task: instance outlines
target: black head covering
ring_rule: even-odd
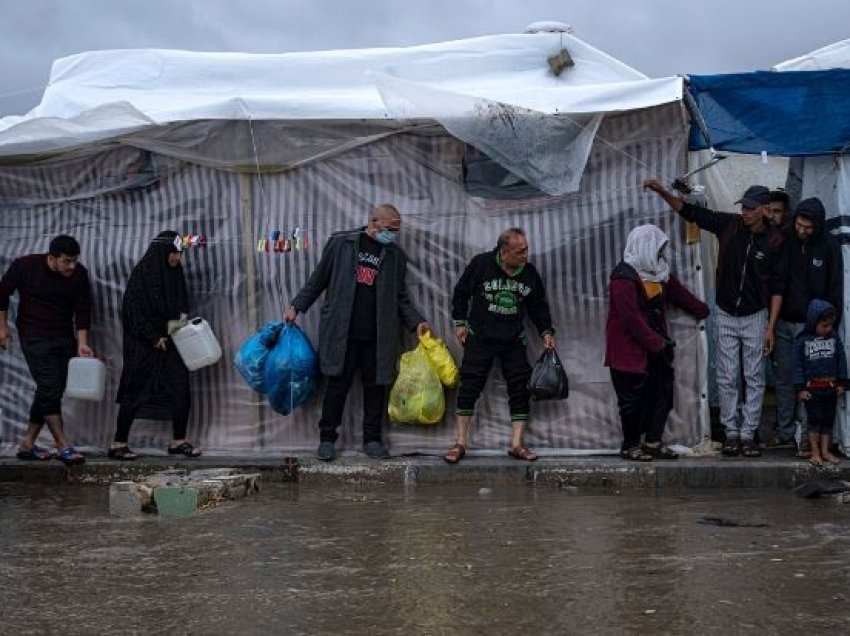
[[[164,336],[167,321],[179,319],[181,313],[188,313],[188,297],[184,272],[182,264],[172,268],[168,263],[168,255],[182,251],[177,247],[178,232],[166,231],[160,233],[151,243],[143,257],[133,269],[125,291],[122,314],[125,321],[143,320],[151,324]]]

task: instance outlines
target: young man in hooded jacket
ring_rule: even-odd
[[[840,309],[843,304],[843,262],[841,249],[836,239],[825,230],[825,208],[817,197],[802,200],[795,209],[790,229],[786,232],[783,242],[784,271],[783,302],[776,330],[776,347],[774,357],[776,365],[777,420],[775,434],[768,444],[774,446],[790,445],[795,440],[795,414],[803,426],[799,455],[804,458],[808,453],[805,412],[797,402],[793,379],[793,361],[794,339],[803,331],[810,302],[815,299],[827,301],[836,311],[836,325],[840,319]]]

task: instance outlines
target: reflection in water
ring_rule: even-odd
[[[850,507],[773,492],[599,495],[534,488],[505,487],[484,491],[473,485],[338,490],[271,483],[256,497],[225,505],[188,520],[109,518],[106,488],[12,484],[0,484],[0,607],[27,609],[4,614],[1,633],[41,633],[72,624],[71,633],[117,632],[202,633],[514,633],[696,633],[707,630],[737,632],[747,625],[775,634],[832,628],[847,633],[850,623],[845,607],[850,555]],[[697,523],[710,516],[761,524],[766,527],[721,527]]]

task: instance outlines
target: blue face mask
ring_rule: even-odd
[[[387,245],[395,243],[396,239],[396,233],[386,229],[382,229],[377,232],[375,236],[375,239],[382,244]]]

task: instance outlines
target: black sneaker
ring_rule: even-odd
[[[321,442],[318,447],[317,452],[317,456],[319,460],[326,461],[331,461],[335,459],[335,453],[334,444],[331,442]]]
[[[391,457],[388,450],[381,442],[374,441],[363,444],[363,452],[369,457],[375,459],[383,459]]]

